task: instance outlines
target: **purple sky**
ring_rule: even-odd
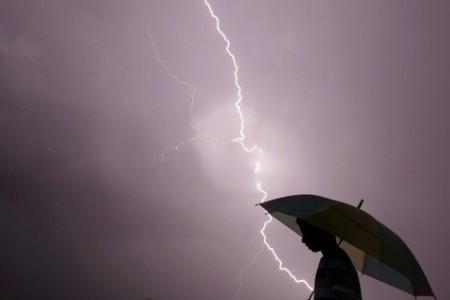
[[[234,300],[239,272],[263,246],[259,230],[266,219],[262,210],[253,206],[261,199],[252,169],[255,158],[230,140],[239,135],[239,119],[233,105],[236,98],[232,65],[214,23],[202,1],[107,1],[5,0],[0,2],[0,277],[2,299],[188,299]],[[422,266],[438,298],[449,298],[450,241],[448,214],[450,207],[450,120],[450,37],[450,6],[447,1],[212,1],[239,65],[249,143],[257,143],[265,152],[260,178],[270,198],[291,194],[315,193],[356,205],[361,197],[366,200],[363,208],[399,234],[407,243]],[[280,271],[270,253],[265,250],[241,278],[240,300],[303,299],[309,292]],[[268,239],[293,274],[312,283],[319,256],[309,252],[289,230],[274,222],[267,230]],[[363,299],[413,299],[407,294],[362,275]],[[149,33],[172,71],[196,87],[195,106],[190,114],[189,90],[168,76],[152,50]],[[165,148],[197,135],[206,136],[167,153],[163,161],[158,158]]]

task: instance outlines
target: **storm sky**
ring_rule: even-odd
[[[109,1],[1,0],[0,9],[0,298],[5,299],[234,299],[241,279],[240,300],[305,299],[309,291],[278,270],[278,265],[266,249],[240,277],[240,272],[264,246],[259,231],[266,218],[262,209],[253,205],[262,199],[255,182],[260,179],[270,199],[291,194],[314,193],[353,204],[364,198],[364,209],[401,236],[421,264],[438,299],[449,298],[450,241],[448,214],[450,207],[450,103],[450,6],[447,1],[255,1],[210,0],[238,62],[248,144],[257,144],[265,151],[259,178],[252,174],[256,156],[245,153],[233,139],[239,135],[239,119],[235,109],[236,91],[233,81],[233,65],[203,1]],[[312,283],[320,255],[310,253],[288,229],[275,222],[268,226],[267,238],[287,267],[298,277]],[[364,299],[413,299],[409,295],[362,275],[361,280]],[[173,73],[196,87],[195,102],[191,112],[188,88],[169,76],[153,50],[149,35]],[[194,137],[175,151],[169,147]]]

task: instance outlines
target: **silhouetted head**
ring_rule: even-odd
[[[337,247],[335,236],[311,224],[306,222],[299,218],[298,217],[296,221],[299,226],[302,233],[302,241],[311,251],[315,252],[331,250]]]

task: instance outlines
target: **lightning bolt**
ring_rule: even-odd
[[[192,114],[194,108],[195,100],[196,88],[190,83],[184,80],[179,78],[171,69],[164,60],[161,55],[155,42],[151,33],[148,34],[151,46],[157,60],[163,67],[166,73],[174,80],[179,84],[184,86],[189,90],[190,106],[190,113]]]
[[[148,33],[150,44],[155,55],[157,61],[163,68],[169,77],[173,79],[177,83],[182,86],[183,86],[189,91],[190,107],[189,113],[192,116],[194,110],[196,90],[195,86],[188,82],[182,79],[172,71],[172,70],[162,57],[155,42],[151,33]],[[165,146],[162,152],[157,155],[160,161],[165,161],[167,154],[171,151],[177,151],[186,145],[199,140],[208,140],[208,134],[198,134],[194,136],[186,139],[174,145]],[[194,132],[196,131],[196,125],[191,122],[190,125]]]
[[[222,38],[226,45],[225,50],[232,62],[234,69],[233,75],[235,87],[237,91],[234,105],[239,118],[239,135],[232,140],[239,144],[243,150],[248,153],[254,153],[257,157],[257,161],[255,162],[253,171],[256,177],[262,169],[263,150],[259,146],[255,144],[251,146],[246,145],[245,124],[245,120],[241,105],[243,100],[242,93],[242,88],[240,84],[238,75],[239,69],[235,55],[230,51],[230,42],[226,35],[222,30],[220,24],[220,20],[213,10],[208,0],[204,0],[203,3],[207,8],[211,17],[215,20],[216,26],[216,30]],[[170,77],[176,82],[189,90],[190,106],[190,115],[194,110],[196,89],[192,84],[182,79],[175,74],[164,60],[161,55],[155,43],[151,34],[149,34],[149,38],[151,46],[157,60],[161,65],[169,77]],[[311,292],[313,289],[306,280],[297,278],[289,269],[285,267],[282,261],[278,256],[275,250],[269,243],[265,232],[268,225],[272,222],[273,218],[269,215],[267,220],[264,223],[260,231],[264,245],[269,251],[278,264],[279,270],[287,273],[294,282],[304,284]],[[199,140],[207,140],[208,134],[200,134],[193,137],[189,138],[171,146],[166,146],[159,156],[160,160],[164,161],[169,151],[175,151],[192,142]],[[244,275],[255,262],[264,249],[260,249],[252,259],[241,271],[237,280],[239,284],[235,294],[237,300],[242,286],[242,279]],[[264,189],[262,183],[258,180],[256,183],[256,189],[262,194],[260,202],[264,202],[267,198],[267,193]],[[195,130],[195,124],[191,123],[191,128]]]
[[[249,268],[253,266],[259,256],[259,255],[263,253],[265,249],[264,246],[255,254],[255,255],[247,265],[242,268],[237,278],[238,286],[236,289],[235,294],[235,299],[240,299],[240,291],[242,287],[242,279],[245,274]]]
[[[256,177],[261,169],[263,154],[263,150],[258,145],[248,146],[245,142],[246,138],[245,131],[245,121],[241,106],[243,100],[242,93],[242,88],[239,82],[239,76],[238,78],[239,69],[236,58],[230,49],[230,41],[221,28],[220,20],[213,10],[208,0],[203,0],[204,4],[207,8],[211,17],[215,20],[216,30],[222,38],[226,45],[225,50],[232,62],[234,69],[233,75],[234,77],[234,84],[237,91],[237,98],[235,104],[234,104],[240,120],[239,136],[233,139],[233,141],[239,144],[246,153],[255,153],[259,159],[255,162],[254,173]],[[304,284],[311,292],[313,289],[307,281],[303,279],[298,279],[289,269],[285,267],[282,261],[277,254],[274,248],[269,243],[265,231],[268,225],[272,222],[273,218],[269,215],[267,220],[264,223],[259,233],[262,235],[264,244],[270,252],[275,260],[277,261],[279,270],[287,273],[294,282]],[[238,278],[239,284],[238,290],[236,292],[236,297],[239,298],[239,291],[242,284],[240,281],[244,274],[256,260],[256,257],[260,255],[260,250],[246,267],[242,269]],[[264,202],[267,198],[267,192],[265,191],[261,182],[257,180],[256,189],[263,195],[259,202]]]
[[[197,135],[182,141],[174,145],[165,146],[163,151],[156,156],[162,162],[166,161],[167,154],[171,151],[177,151],[179,150],[186,145],[195,141],[200,140],[208,140],[209,135],[208,137],[207,133],[202,135]]]

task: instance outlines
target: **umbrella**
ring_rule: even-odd
[[[424,273],[413,254],[399,236],[369,214],[358,208],[345,203],[315,195],[293,195],[264,202],[260,204],[268,213],[298,234],[302,234],[296,222],[297,217],[330,233],[341,239],[341,246],[348,254],[356,269],[362,273],[416,296],[431,296],[436,298]]]

